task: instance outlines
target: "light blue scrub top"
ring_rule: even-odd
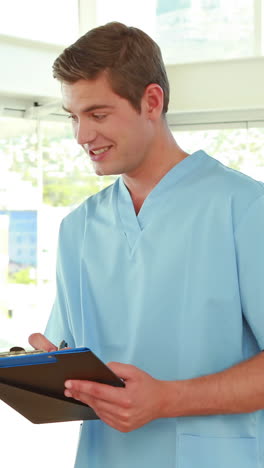
[[[60,232],[57,275],[57,296],[46,333],[53,342],[58,343],[64,338],[73,347],[89,346],[104,362],[113,361],[131,363],[148,372],[157,379],[187,379],[221,371],[257,353],[264,348],[264,185],[226,167],[202,151],[198,151],[185,159],[169,171],[148,196],[137,217],[128,191],[121,177],[111,186],[91,197],[63,220]],[[99,420],[85,422],[82,426],[75,468],[264,468],[264,421],[263,410],[249,414],[185,417],[156,420],[130,433],[120,433]]]

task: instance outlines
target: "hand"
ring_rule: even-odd
[[[58,349],[55,345],[48,340],[43,334],[39,333],[34,333],[30,335],[28,339],[29,344],[34,348],[38,350],[43,350],[48,352],[55,351]]]
[[[122,432],[129,432],[136,429],[157,418],[163,417],[162,413],[166,395],[164,385],[165,382],[155,379],[145,372],[132,365],[128,365],[114,362],[107,364],[114,372],[125,380],[126,388],[121,388],[95,382],[78,380],[69,380],[65,382],[65,396],[74,398],[92,407],[100,419],[110,426]]]

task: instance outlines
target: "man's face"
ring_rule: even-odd
[[[69,112],[72,119],[74,134],[77,141],[89,156],[98,175],[121,174],[133,174],[138,172],[142,167],[149,166],[148,159],[153,133],[153,129],[143,104],[140,115],[126,99],[122,98],[113,91],[105,75],[101,76],[95,80],[86,80],[82,79],[72,84],[66,83],[62,84],[63,107]]]

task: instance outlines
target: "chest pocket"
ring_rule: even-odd
[[[176,467],[179,468],[240,468],[258,468],[257,453],[257,442],[255,438],[251,437],[210,437],[188,434],[181,434],[178,436],[177,451],[177,460]]]

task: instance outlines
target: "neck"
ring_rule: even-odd
[[[149,194],[153,189],[166,174],[168,172],[177,164],[187,157],[189,155],[180,148],[174,139],[169,129],[165,136],[158,141],[155,141],[155,151],[151,151],[149,158],[146,159],[144,167],[140,168],[132,174],[124,174],[122,175],[124,182],[130,193],[137,215],[142,205]]]

